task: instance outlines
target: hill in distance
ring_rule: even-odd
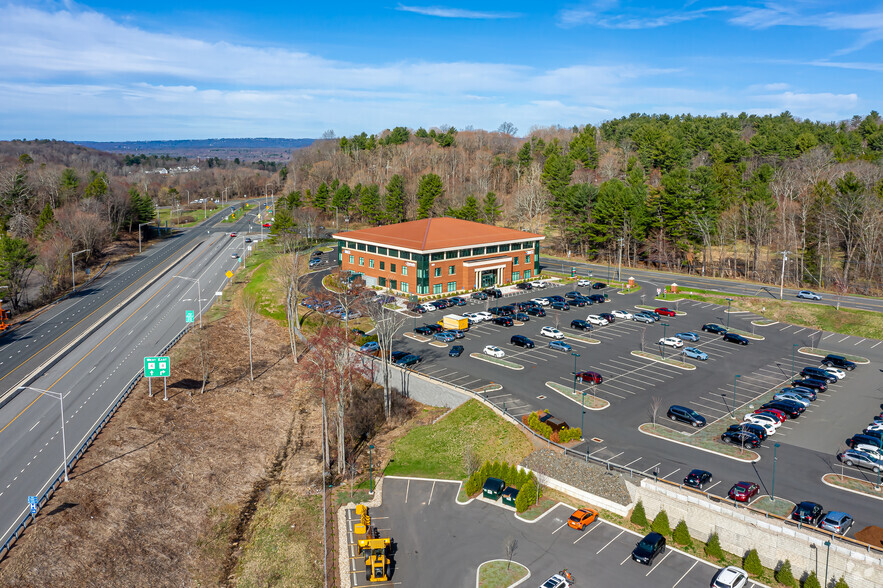
[[[102,142],[94,141],[75,141],[79,145],[112,153],[180,156],[194,159],[199,158],[217,158],[231,160],[238,158],[242,161],[273,161],[288,162],[291,150],[309,146],[315,139],[259,138],[218,138],[216,139]]]

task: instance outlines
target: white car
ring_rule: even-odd
[[[544,281],[535,281],[531,282],[532,287],[537,288],[544,289],[547,287],[547,283]]]
[[[475,323],[483,322],[486,319],[478,313],[466,312],[468,313],[462,313],[462,316],[466,317]]]
[[[781,422],[776,418],[772,416],[760,414],[753,413],[749,413],[744,416],[744,421],[749,423],[756,424],[768,423],[772,425],[777,428],[781,425]]]
[[[634,318],[633,314],[627,311],[621,310],[615,310],[610,313],[615,317],[623,319],[630,320]]]
[[[546,326],[541,328],[541,335],[549,337],[556,339],[563,339],[564,335],[561,331],[553,327]]]
[[[551,303],[550,302],[547,298],[539,297],[541,298],[534,298],[529,301],[533,302],[538,304],[542,306],[547,306]]]
[[[747,572],[735,566],[729,566],[718,571],[713,578],[711,584],[711,588],[744,588],[748,582],[748,576]]]
[[[677,348],[683,347],[683,342],[680,338],[676,337],[667,337],[665,338],[659,338],[658,344],[672,347]]]
[[[846,376],[846,372],[837,368],[831,367],[823,367],[822,369],[827,372],[838,378],[838,381],[844,379]]]
[[[857,444],[851,448],[855,451],[860,451],[869,455],[873,458],[879,460],[883,460],[883,452],[877,447],[872,445],[866,444]]]
[[[796,393],[786,392],[779,392],[774,395],[774,400],[789,400],[801,404],[804,408],[808,408],[811,403],[811,401],[801,395]]]
[[[746,419],[742,424],[753,424],[762,427],[768,435],[772,435],[776,432],[777,427],[770,422],[765,420],[758,420],[754,421]]]
[[[587,316],[586,320],[590,323],[594,325],[598,325],[603,326],[608,325],[608,321],[602,317],[596,314],[592,314]]]
[[[430,304],[426,303],[422,304],[421,305],[422,309],[427,312],[435,311],[436,307]]]
[[[505,352],[498,347],[492,345],[484,346],[483,353],[496,358],[501,358],[505,356]]]
[[[579,279],[577,282],[577,286],[580,287],[589,287],[592,283],[588,280],[584,279]]]
[[[883,431],[883,423],[879,423],[875,422],[870,424],[866,427],[866,430],[873,431]]]
[[[480,312],[472,313],[481,321],[487,321],[492,320],[493,316],[493,315],[488,312],[484,311],[478,311]]]

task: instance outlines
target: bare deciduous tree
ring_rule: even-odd
[[[383,372],[384,399],[385,411],[387,420],[391,417],[391,401],[389,364],[393,341],[397,332],[407,320],[403,314],[385,309],[382,304],[369,302],[365,305],[367,314],[375,324],[375,333],[378,339],[379,355]]]
[[[248,340],[248,348],[250,372],[250,379],[254,382],[253,357],[253,338],[254,322],[258,313],[259,301],[257,295],[248,291],[243,291],[239,304],[243,328],[245,329]]]
[[[518,546],[518,540],[513,537],[507,537],[504,544],[505,545],[507,560],[507,569],[509,569],[510,565]]]
[[[659,396],[653,395],[650,400],[649,407],[649,414],[652,420],[652,424],[656,425],[657,416],[663,399]]]
[[[277,282],[285,293],[285,301],[286,317],[293,362],[298,364],[297,345],[297,339],[300,334],[299,330],[300,324],[298,300],[301,294],[300,281],[303,274],[303,269],[299,251],[295,251],[293,254],[280,256],[274,263],[274,272]]]

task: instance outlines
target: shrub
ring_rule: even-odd
[[[751,549],[746,555],[743,560],[743,569],[751,575],[758,576],[763,573],[763,567],[756,549]]]
[[[838,581],[835,586],[835,588],[849,588],[848,584],[847,583],[844,578],[845,577],[841,577]]]
[[[667,512],[663,509],[658,512],[651,525],[651,530],[667,537],[671,534],[671,530]]]
[[[555,443],[560,443],[560,437],[558,432],[556,431],[552,431],[551,435],[549,437],[550,440]]]
[[[520,513],[525,511],[534,504],[534,499],[536,492],[536,487],[530,480],[521,487],[515,501],[515,509]]]
[[[719,537],[717,533],[713,533],[709,538],[704,549],[706,555],[716,559],[721,559],[725,556],[721,547]]]
[[[673,531],[673,539],[676,544],[684,546],[692,546],[692,540],[687,525],[682,518]]]
[[[821,588],[820,582],[814,571],[809,573],[809,574],[802,584],[803,588]]]
[[[468,479],[465,486],[464,490],[467,496],[472,496],[480,490],[482,486],[479,482],[480,478],[479,479],[480,473],[475,471]]]
[[[642,501],[638,501],[634,508],[630,519],[632,523],[641,527],[648,527],[648,522],[645,510]]]
[[[502,472],[501,465],[499,461],[495,460],[490,468],[489,477],[498,478],[498,479],[502,477]]]
[[[792,573],[790,561],[786,559],[784,563],[780,567],[774,574],[776,580],[781,584],[788,587],[793,588],[797,588],[797,583]]]

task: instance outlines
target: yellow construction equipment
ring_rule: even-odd
[[[388,552],[391,542],[390,538],[380,538],[378,530],[371,525],[371,519],[367,507],[359,504],[356,508],[356,514],[360,516],[360,522],[354,525],[354,534],[365,537],[358,540],[359,553],[364,556],[366,571],[366,579],[370,582],[388,582],[388,571],[390,562]]]

